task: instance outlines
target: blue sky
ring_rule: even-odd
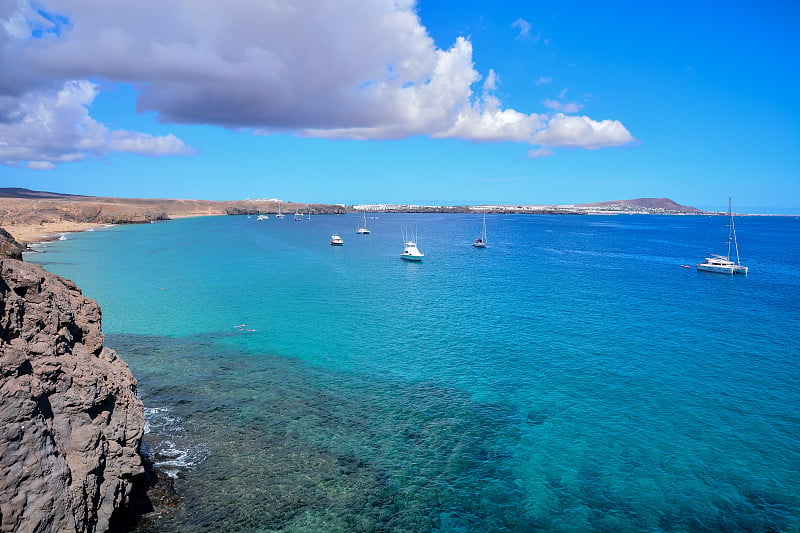
[[[738,211],[800,213],[800,6],[795,2],[612,2],[520,2],[317,0],[279,0],[270,4],[254,0],[162,2],[155,0],[120,1],[109,7],[75,0],[0,1],[0,185],[89,195],[219,199],[274,196],[289,201],[330,203],[519,204],[563,204],[643,197],[669,197],[682,204],[723,210],[730,194]]]

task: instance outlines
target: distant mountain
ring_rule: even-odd
[[[662,210],[666,212],[695,213],[702,211],[694,207],[681,205],[668,198],[640,198],[636,199],[609,201],[584,204],[577,204],[576,207],[589,208],[631,210]]]
[[[84,196],[49,192],[32,190],[24,188],[15,188],[0,188],[0,198],[14,198],[37,199],[80,198]]]

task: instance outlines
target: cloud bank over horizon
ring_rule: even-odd
[[[311,137],[358,139],[396,139],[419,135],[482,142],[509,141],[551,149],[564,147],[594,149],[627,144],[635,139],[620,121],[574,115],[582,106],[549,102],[543,113],[527,113],[503,107],[496,93],[500,78],[491,70],[483,76],[475,70],[470,39],[461,36],[447,49],[437,47],[416,13],[414,0],[276,0],[269,2],[250,0],[177,0],[168,4],[155,0],[120,1],[107,4],[82,0],[0,0],[0,60],[4,74],[0,82],[0,163],[41,169],[93,155],[122,152],[153,156],[188,155],[195,151],[173,135],[160,136],[110,129],[91,118],[89,111],[101,80],[129,83],[138,90],[137,111],[156,113],[162,123],[204,124],[236,129],[250,129],[259,134],[288,133]]]

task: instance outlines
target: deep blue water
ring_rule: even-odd
[[[800,219],[796,217],[743,217],[736,220],[742,262],[751,268],[748,276],[712,275],[681,267],[726,249],[725,217],[488,215],[488,249],[468,245],[480,233],[481,215],[379,214],[368,237],[355,235],[360,216],[319,216],[309,221],[212,217],[112,228],[71,235],[29,258],[74,281],[102,305],[107,341],[131,366],[148,412],[147,446],[161,466],[173,473],[183,503],[177,514],[145,525],[160,531],[799,531],[800,522]],[[424,259],[419,265],[400,260],[402,229],[415,228]],[[346,240],[342,248],[327,244],[334,231]]]

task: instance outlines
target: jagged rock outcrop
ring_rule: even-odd
[[[22,252],[26,250],[26,246],[16,241],[7,231],[0,227],[0,258],[8,258],[22,260]]]
[[[126,364],[110,349],[103,346],[100,308],[95,302],[83,296],[74,284],[35,265],[0,257],[0,532],[91,532],[108,530],[122,513],[137,480],[144,473],[139,451],[144,427],[143,405],[136,394],[136,382]]]

